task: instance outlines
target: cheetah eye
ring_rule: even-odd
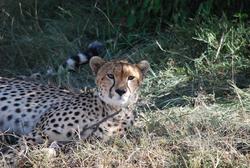
[[[110,79],[114,79],[114,75],[112,74],[107,74],[107,77]]]
[[[129,75],[128,80],[132,80],[136,77],[134,76],[130,76]]]

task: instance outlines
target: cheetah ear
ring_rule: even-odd
[[[141,70],[143,77],[145,77],[150,67],[150,65],[148,61],[144,60],[140,61],[137,65],[137,67]]]
[[[90,61],[90,66],[94,74],[97,74],[98,71],[101,66],[105,64],[105,62],[101,57],[95,56],[91,58]]]

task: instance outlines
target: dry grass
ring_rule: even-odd
[[[209,101],[211,96],[209,95],[198,96],[193,100],[198,103],[175,107],[177,106],[160,109],[155,105],[151,103],[144,102],[137,110],[140,115],[135,127],[131,128],[127,136],[123,138],[115,138],[105,143],[97,140],[93,142],[80,141],[74,144],[69,144],[55,157],[49,157],[47,153],[41,152],[44,150],[30,150],[27,154],[27,158],[22,159],[19,165],[21,167],[28,167],[32,165],[34,167],[121,167],[142,167],[158,168],[165,167],[190,167],[194,168],[207,167],[250,167],[250,118],[249,114],[250,108],[249,102],[250,98],[250,93],[247,89],[243,91],[236,87],[233,88],[237,96],[226,102],[222,101],[222,103]],[[173,76],[173,81],[177,78]]]

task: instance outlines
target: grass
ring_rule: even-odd
[[[15,1],[4,1],[0,6],[1,10],[0,17],[2,23],[0,27],[0,75],[15,77],[21,75],[41,74],[40,82],[45,83],[49,82],[70,88],[92,87],[94,83],[94,78],[87,65],[82,66],[77,73],[67,72],[60,66],[68,56],[85,47],[93,40],[99,40],[105,43],[106,47],[105,59],[125,58],[133,62],[146,58],[151,64],[151,69],[141,90],[141,97],[138,103],[139,120],[136,126],[132,128],[126,138],[116,139],[108,143],[98,142],[79,142],[65,153],[60,153],[58,157],[51,159],[39,150],[30,150],[28,159],[30,163],[20,163],[20,167],[27,167],[31,164],[35,167],[194,167],[250,167],[250,111],[249,68],[250,63],[249,54],[250,34],[249,21],[239,15],[229,19],[225,16],[220,17],[207,15],[186,20],[179,23],[169,22],[167,27],[160,30],[157,24],[156,29],[145,27],[145,31],[138,31],[136,27],[131,27],[134,23],[127,27],[120,23],[118,18],[113,19],[112,11],[115,6],[109,8],[109,3],[101,4],[90,1],[81,2],[53,1],[34,1],[26,0],[19,3]],[[47,69],[52,69],[56,74],[52,76],[46,75]],[[151,23],[159,22],[158,18]]]

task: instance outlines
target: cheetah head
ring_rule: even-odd
[[[106,62],[101,58],[96,56],[91,58],[90,62],[90,66],[92,70],[96,76],[96,83],[99,91],[99,95],[102,100],[106,103],[115,106],[123,107],[135,102],[137,99],[137,92],[150,66],[148,62],[144,60],[136,64],[132,64],[125,61],[112,61]]]

